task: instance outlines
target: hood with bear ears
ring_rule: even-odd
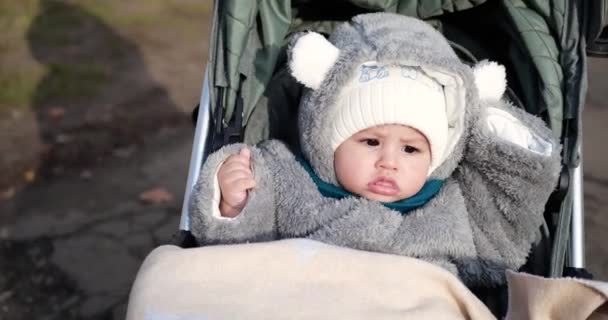
[[[439,166],[430,174],[429,179],[444,179],[450,176],[461,160],[470,127],[479,113],[481,99],[499,100],[504,92],[506,84],[504,67],[488,62],[482,62],[472,68],[461,62],[442,34],[421,20],[391,13],[373,13],[356,16],[336,29],[328,39],[314,32],[301,33],[293,37],[289,50],[289,67],[294,78],[307,87],[300,103],[299,118],[300,141],[303,155],[320,179],[338,186],[334,168],[334,151],[329,140],[335,127],[332,121],[341,91],[363,63],[376,63],[382,65],[401,65],[417,67],[438,82],[444,87],[448,120],[448,137],[446,155]]]

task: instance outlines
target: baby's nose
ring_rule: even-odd
[[[380,168],[393,170],[397,169],[397,161],[396,156],[394,152],[388,151],[383,151],[380,156],[379,160],[378,161],[378,165]]]

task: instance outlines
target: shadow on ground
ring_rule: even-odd
[[[0,319],[20,319],[122,319],[132,278],[143,258],[152,247],[169,241],[171,233],[177,229],[180,207],[174,203],[150,207],[137,201],[138,192],[161,184],[172,191],[178,199],[185,182],[191,132],[187,116],[179,112],[165,90],[150,76],[138,47],[75,2],[41,0],[40,11],[29,28],[27,36],[31,52],[38,62],[47,66],[48,73],[38,84],[33,102],[40,141],[36,179],[9,201],[0,203]],[[148,150],[147,145],[155,145],[153,150]]]
[[[43,149],[41,153],[42,162],[38,171],[43,175],[62,172],[66,168],[84,168],[95,164],[115,149],[132,147],[142,143],[145,135],[165,125],[174,125],[185,118],[177,109],[164,88],[154,82],[148,73],[144,60],[137,46],[113,30],[102,21],[74,3],[46,0],[41,0],[41,9],[28,30],[27,37],[31,51],[36,60],[47,67],[48,73],[38,84],[33,101]]]

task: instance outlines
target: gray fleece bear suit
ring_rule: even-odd
[[[332,60],[323,55],[298,54],[298,42],[311,33],[296,36],[291,45],[290,64],[294,77],[308,87],[301,100],[299,118],[302,154],[319,178],[329,184],[339,186],[335,175],[333,150],[329,140],[333,106],[339,97],[341,89],[353,77],[357,67],[368,61],[390,64],[397,63],[419,68],[440,82],[445,89],[450,137],[447,143],[448,154],[428,179],[442,180],[443,184],[437,194],[424,205],[405,214],[389,209],[378,202],[359,197],[331,198],[322,196],[310,175],[282,142],[270,140],[251,147],[251,161],[257,187],[250,190],[246,206],[236,218],[224,218],[219,215],[219,188],[216,175],[226,157],[238,153],[244,144],[228,145],[208,157],[194,190],[191,206],[191,231],[201,245],[267,241],[285,238],[308,238],[331,244],[364,250],[415,257],[442,266],[457,275],[469,286],[493,286],[504,282],[506,269],[517,269],[524,264],[542,223],[545,203],[556,184],[560,169],[560,146],[543,121],[501,99],[504,88],[488,89],[483,70],[491,63],[483,62],[473,68],[461,63],[443,36],[429,25],[419,20],[391,14],[379,13],[358,16],[336,29],[327,41],[336,53]],[[303,74],[302,66],[313,69],[320,65],[321,70],[312,75]]]

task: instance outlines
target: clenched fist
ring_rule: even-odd
[[[221,166],[218,172],[218,178],[221,195],[220,208],[221,215],[224,217],[236,217],[246,205],[248,196],[247,191],[255,187],[256,185],[250,163],[251,151],[246,148],[242,148],[238,154],[229,156]]]

